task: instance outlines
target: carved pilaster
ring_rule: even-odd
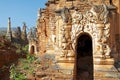
[[[109,32],[108,30],[106,34],[105,31],[106,33],[106,29],[105,26],[106,28],[105,24],[97,24],[96,27],[97,25],[97,30],[98,32],[97,37],[98,35],[97,40],[98,45],[97,45],[99,48],[98,55],[100,53],[102,57],[106,58],[105,57],[105,55],[109,55],[110,51],[110,49],[108,45],[108,42]],[[108,35],[108,36],[107,37],[107,35]]]
[[[96,24],[98,35],[97,33],[97,37],[98,41],[97,39],[98,42],[102,42],[101,38],[102,40],[104,33],[104,24]]]

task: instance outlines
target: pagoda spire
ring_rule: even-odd
[[[6,36],[8,40],[9,38],[10,42],[12,40],[12,36],[11,25],[11,20],[9,16],[8,21],[8,25],[7,32]]]
[[[26,27],[27,29],[26,23],[24,21],[23,24],[21,35],[21,38],[23,42],[22,44],[25,45],[28,43],[27,34]]]

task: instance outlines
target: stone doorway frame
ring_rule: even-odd
[[[75,48],[75,68],[74,66],[75,72],[75,80],[77,80],[77,73],[78,75],[77,70],[77,60],[78,62],[77,57],[78,53],[77,55],[77,49],[76,51],[77,48],[78,38],[83,35],[86,35],[90,37],[88,38],[90,38],[92,42],[91,41],[92,45],[91,43],[92,50],[91,55],[92,53],[92,59],[93,63],[92,61],[93,67],[92,65],[93,71],[93,79],[94,77],[94,63],[93,50],[93,42],[92,37],[89,33],[85,32],[83,32],[78,35],[75,43],[76,43]]]
[[[35,52],[35,47],[32,45],[30,48],[30,54],[34,54]]]

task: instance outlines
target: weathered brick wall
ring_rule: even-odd
[[[12,46],[10,42],[0,37],[0,68],[4,66],[2,65],[7,65],[12,62],[15,61],[16,61],[17,57],[18,59],[18,54],[16,54],[16,48],[13,46]]]
[[[12,46],[10,42],[5,39],[4,39],[0,37],[0,80],[9,80],[9,75],[10,77],[9,72],[10,65],[12,64],[12,63],[17,61],[19,57],[18,53],[17,55],[16,52],[16,48],[13,46]]]

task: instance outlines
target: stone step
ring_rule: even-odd
[[[43,78],[37,78],[34,80],[72,80],[72,78],[53,78],[55,77],[51,78],[49,77],[45,77]]]
[[[94,64],[97,65],[113,65],[114,63],[114,59],[109,58],[109,59],[96,58],[92,59],[94,60]]]
[[[112,71],[116,72],[118,70],[113,66],[115,65],[94,65],[94,71]]]
[[[58,72],[37,72],[36,75],[36,80],[70,80],[73,78],[73,75],[66,75],[68,74],[64,75]],[[51,78],[52,78],[53,79],[51,79]]]
[[[47,50],[46,53],[49,54],[54,54],[56,52],[53,50]]]
[[[74,58],[70,57],[72,58],[66,58],[62,57],[64,58],[59,58],[57,62],[60,63],[74,63],[75,62]]]
[[[94,76],[96,77],[109,78],[120,78],[120,73],[119,72],[107,71],[108,72],[100,71],[96,71],[98,72],[94,72]]]
[[[102,58],[102,55],[100,54],[96,54],[98,55],[93,55],[94,58]],[[106,59],[112,58],[110,56],[106,56]]]
[[[120,78],[108,78],[98,77],[94,77],[94,80],[120,80]]]

